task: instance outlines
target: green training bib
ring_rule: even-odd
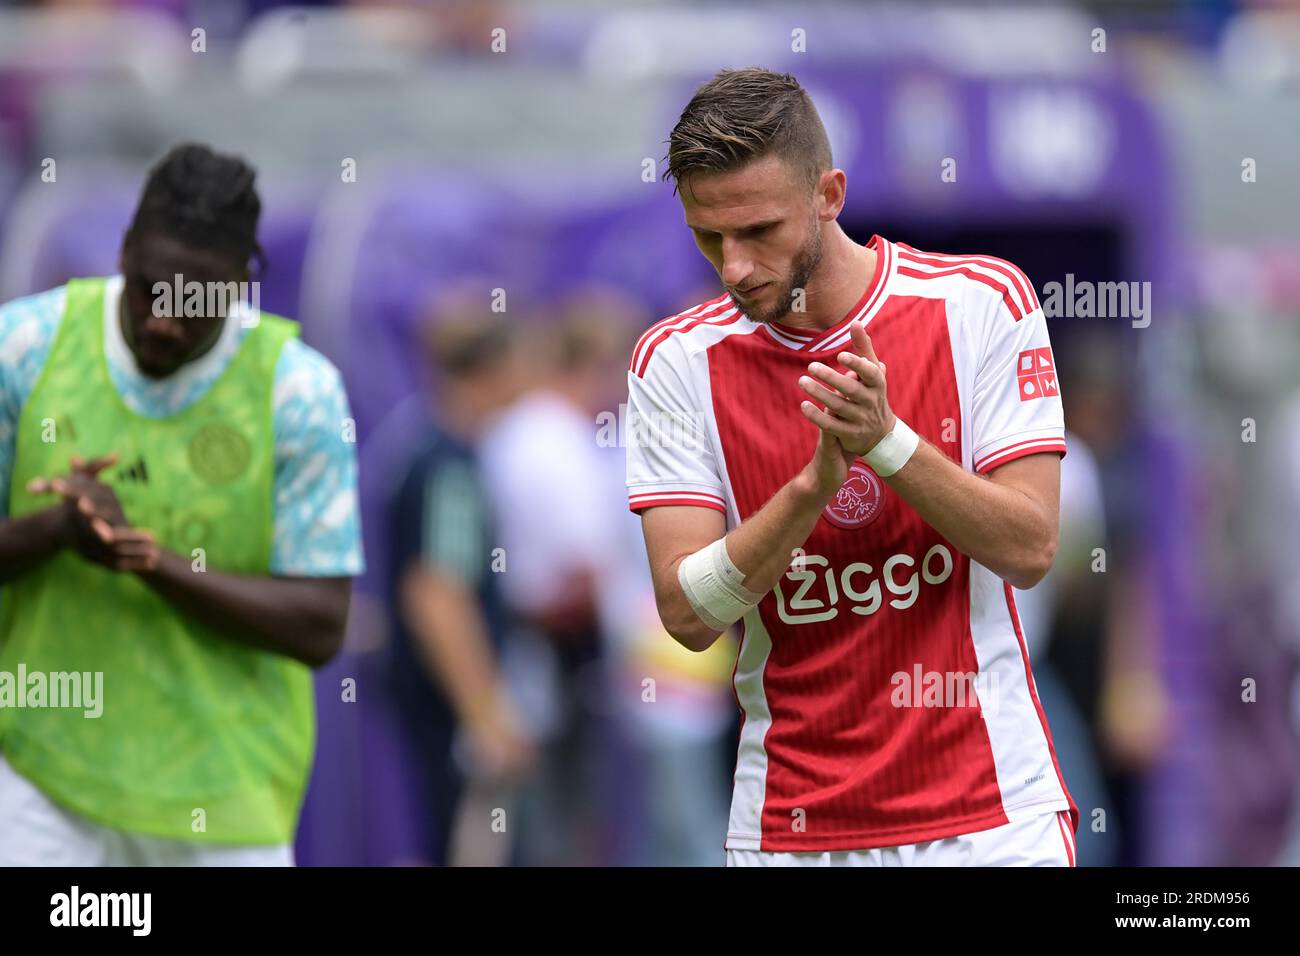
[[[119,830],[222,844],[281,844],[292,840],[309,770],[315,735],[311,669],[287,657],[240,646],[167,602],[131,573],[114,573],[67,550],[4,587],[0,608],[0,670],[13,674],[102,673],[102,714],[46,706],[0,707],[0,750],[11,764],[51,798],[85,817]],[[131,524],[153,531],[161,545],[210,570],[268,574],[273,526],[274,450],[272,388],[277,358],[298,325],[265,312],[207,394],[178,414],[156,420],[127,407],[110,378],[104,348],[105,279],[69,281],[65,314],[36,386],[21,410],[8,506],[12,518],[49,506],[55,499],[26,493],[30,478],[66,474],[75,455],[88,459],[116,450],[120,459],[99,476],[116,491]]]

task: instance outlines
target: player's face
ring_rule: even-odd
[[[772,155],[754,161],[737,170],[719,173],[698,173],[691,176],[681,195],[687,223],[692,230],[697,246],[717,271],[726,290],[751,319],[758,322],[778,321],[790,312],[798,289],[805,289],[820,263],[822,251],[821,222],[814,201],[816,195],[792,175],[782,160]]]
[[[125,282],[121,309],[124,336],[142,372],[151,377],[164,378],[212,345],[225,322],[224,314],[185,315],[185,297],[177,304],[176,276],[180,276],[182,295],[188,296],[189,283],[216,284],[245,281],[248,277],[228,257],[208,250],[194,248],[165,234],[129,235],[123,246],[120,263]],[[169,295],[159,295],[160,284],[170,290]]]

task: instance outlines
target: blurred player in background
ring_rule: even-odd
[[[179,281],[212,291],[250,280],[261,205],[249,165],[199,145],[181,145],[153,167],[121,248],[121,276],[78,280],[0,308],[0,500],[8,517],[0,525],[0,575],[4,582],[0,632],[0,673],[102,675],[101,713],[33,704],[0,707],[0,864],[119,865],[287,865],[312,758],[315,724],[312,669],[331,659],[342,643],[353,577],[362,570],[354,445],[348,436],[349,407],[338,371],[298,339],[296,323],[235,304],[186,310],[160,293]]]
[[[514,399],[518,377],[507,324],[452,307],[435,317],[426,336],[435,374],[437,420],[424,423],[425,434],[409,440],[414,451],[400,469],[388,511],[389,570],[388,597],[393,613],[388,673],[394,700],[424,765],[421,774],[429,814],[426,845],[420,848],[422,862],[441,866],[453,861],[453,830],[466,788],[466,771],[474,771],[490,784],[516,782],[534,763],[534,746],[501,675],[498,660],[509,617],[501,592],[502,573],[509,570],[510,553],[499,549],[474,447],[489,421]],[[491,813],[484,813],[481,832],[490,832]],[[469,749],[456,747],[463,738]]]
[[[601,600],[618,560],[617,543],[606,513],[597,503],[607,500],[605,453],[593,435],[598,412],[616,406],[622,390],[620,328],[636,307],[603,289],[578,288],[557,305],[550,321],[532,323],[524,332],[531,371],[524,393],[495,421],[482,440],[485,482],[510,563],[502,582],[505,594],[520,625],[510,641],[510,676],[528,710],[528,721],[542,742],[540,765],[520,804],[516,862],[522,865],[612,864],[615,820],[593,818],[591,807],[617,807],[621,803],[606,792],[615,780],[608,771],[613,744],[605,714],[611,702],[606,637],[600,616]]]
[[[737,648],[731,634],[724,634],[703,653],[695,653],[670,639],[659,616],[639,518],[627,510],[625,445],[613,448],[604,467],[607,484],[618,492],[616,498],[601,497],[610,525],[619,532],[617,555],[607,572],[601,593],[602,627],[610,643],[610,679],[617,687],[617,726],[630,754],[622,778],[632,784],[636,800],[621,800],[619,819],[627,834],[622,862],[652,866],[717,866],[722,862],[717,851],[718,836],[726,827],[739,718],[730,682]],[[634,335],[622,355],[634,345]]]
[[[1063,416],[1045,318],[1029,281],[1016,266],[988,256],[927,254],[877,236],[859,246],[836,223],[847,189],[812,101],[792,76],[752,69],[722,72],[696,92],[671,134],[668,161],[695,242],[721,278],[725,294],[650,327],[634,350],[629,373],[629,410],[643,432],[628,448],[629,506],[641,514],[661,618],[678,642],[701,651],[738,620],[744,629],[733,682],[744,714],[726,844],[728,865],[1073,865],[1078,813],[1064,786],[1033,680],[1011,587],[1030,588],[1050,569],[1057,545],[1060,458],[1065,452]]]
[[[1067,431],[1066,441],[1071,453],[1061,461],[1060,530],[1057,558],[1048,574],[1030,590],[1015,590],[1014,598],[1039,695],[1052,730],[1062,776],[1069,779],[1071,794],[1086,817],[1101,808],[1111,815],[1113,804],[1107,794],[1093,736],[1070,687],[1063,681],[1049,651],[1059,643],[1101,640],[1093,611],[1106,607],[1105,576],[1095,572],[1098,550],[1107,545],[1101,468],[1086,441],[1074,431]],[[1113,866],[1120,837],[1118,819],[1106,819],[1106,827],[1093,829],[1094,815],[1076,845],[1079,866]],[[1067,647],[1066,656],[1078,652]]]

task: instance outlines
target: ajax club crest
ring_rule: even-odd
[[[883,490],[879,477],[863,462],[857,459],[851,467],[847,478],[834,497],[824,510],[823,515],[834,526],[848,530],[864,527],[876,519],[882,509]]]

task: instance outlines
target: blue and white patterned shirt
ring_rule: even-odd
[[[296,338],[287,341],[277,362],[273,385],[273,423],[275,448],[274,519],[271,574],[287,576],[356,576],[364,570],[358,505],[355,443],[343,440],[343,423],[351,416],[340,373],[325,357]],[[7,514],[19,416],[51,350],[64,312],[66,289],[61,287],[0,305],[0,514]],[[140,373],[121,333],[117,313],[123,282],[121,275],[109,278],[105,296],[105,352],[112,381],[128,406],[142,416],[159,418],[177,414],[201,398],[224,372],[250,328],[228,320],[217,343],[208,352],[164,379],[151,379]]]

